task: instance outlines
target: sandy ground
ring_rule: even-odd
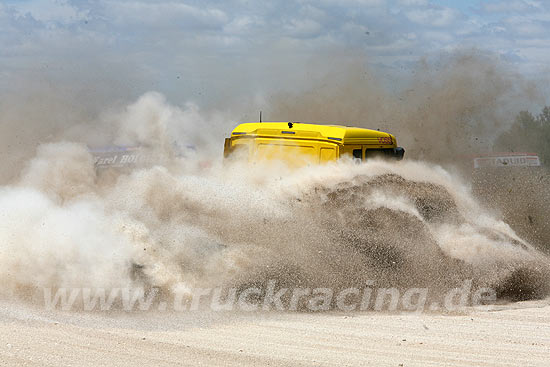
[[[550,366],[550,299],[468,310],[460,315],[359,313],[346,314],[268,313],[257,314],[137,312],[131,313],[84,313],[41,310],[27,305],[0,302],[0,365],[94,366],[98,365],[131,366],[199,365],[218,366],[276,365],[335,366]]]

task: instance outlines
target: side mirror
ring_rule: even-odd
[[[230,154],[232,149],[231,148],[231,138],[225,138],[224,145],[224,158],[227,158]]]
[[[394,149],[394,156],[396,160],[402,160],[404,156],[405,150],[405,149],[401,147],[398,147]]]

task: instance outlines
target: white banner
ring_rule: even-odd
[[[479,157],[474,158],[474,168],[497,167],[522,166],[529,166],[536,167],[541,165],[540,160],[537,154],[529,153],[499,153],[501,154]]]

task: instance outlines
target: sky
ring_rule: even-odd
[[[294,89],[329,72],[345,68],[349,61],[360,56],[366,65],[394,82],[416,67],[421,60],[462,49],[475,48],[492,55],[527,77],[536,79],[547,72],[550,59],[550,1],[530,0],[463,0],[299,0],[277,1],[228,0],[192,1],[164,0],[150,1],[128,0],[0,0],[0,89],[5,91],[23,85],[70,85],[85,96],[87,90],[115,98],[119,95],[134,97],[150,90],[156,90],[177,101],[193,100],[200,104],[234,95],[265,93],[269,90]]]

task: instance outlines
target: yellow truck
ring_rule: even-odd
[[[404,157],[404,148],[398,147],[395,137],[391,134],[375,130],[337,125],[326,125],[292,122],[263,122],[259,123],[244,123],[237,126],[231,133],[231,137],[225,139],[224,157],[234,156],[252,162],[278,160],[292,167],[298,167],[310,164],[321,164],[331,162],[346,156],[355,160],[362,161],[378,157],[400,160]]]

